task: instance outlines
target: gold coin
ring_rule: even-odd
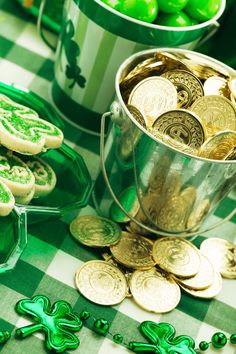
[[[236,278],[236,245],[227,241],[223,239],[215,238],[209,238],[202,242],[200,249],[203,254],[208,257],[211,262],[224,278]]]
[[[153,248],[153,257],[155,262],[163,269],[168,272],[172,273],[177,276],[182,277],[190,277],[194,276],[198,273],[200,266],[200,258],[198,250],[193,244],[183,239],[175,237],[166,237],[155,241]]]
[[[223,131],[214,135],[205,141],[205,142],[202,146],[199,151],[199,156],[210,159],[218,160],[222,160],[226,159],[229,154],[231,154],[232,150],[236,147],[236,131]]]
[[[116,261],[129,268],[136,269],[149,269],[155,265],[152,259],[152,254],[153,242],[148,239],[141,236],[137,234],[131,234],[127,232],[122,232],[122,236],[120,242],[114,246],[110,247],[111,252]]]
[[[196,197],[196,191],[194,187],[188,187],[178,195],[169,196],[169,198],[164,200],[165,202],[161,209],[159,214],[157,217],[157,223],[160,228],[167,231],[174,232],[180,232],[186,230],[186,222]]]
[[[121,228],[116,224],[112,221],[108,219],[96,216],[80,216],[73,220],[70,225],[70,231],[75,240],[81,243],[90,247],[103,247],[112,245],[116,243],[120,240],[121,236]]]
[[[236,78],[230,78],[229,82],[228,80],[228,85],[233,97],[234,97],[235,100],[236,98]]]
[[[89,300],[97,304],[103,305],[107,305],[111,306],[119,303],[125,298],[128,290],[127,287],[127,283],[124,275],[119,269],[114,266],[109,264],[105,261],[94,260],[85,263],[77,270],[75,277],[75,282],[76,286],[80,293],[84,296]]]
[[[168,312],[174,309],[178,305],[181,296],[179,286],[171,279],[167,278],[159,272],[158,272],[156,268],[153,268],[147,271],[135,271],[131,277],[130,286],[131,292],[136,303],[146,310],[157,313],[163,313]]]
[[[165,143],[175,148],[176,149],[185,153],[197,156],[198,154],[198,150],[182,143],[174,139],[169,136],[163,134],[159,134],[159,131],[157,135],[156,134],[157,131],[155,129],[154,134],[151,130],[151,134],[152,132],[154,136],[160,139]]]
[[[194,75],[188,71],[184,70],[172,70],[160,75],[163,77],[171,81],[174,85],[177,91],[178,95],[178,106],[181,108],[186,108],[188,107],[199,98],[203,96],[204,94],[203,87],[199,79]]]
[[[205,81],[204,86],[204,92],[205,96],[212,95],[220,95],[224,96],[229,97],[229,91],[227,95],[226,93],[227,89],[229,90],[228,87],[228,85],[226,79],[223,78],[218,76],[212,76]]]
[[[189,229],[198,228],[203,219],[207,214],[209,210],[211,205],[209,199],[205,199],[195,208],[194,208],[189,217],[187,223],[187,228]]]
[[[144,118],[142,114],[136,107],[131,105],[127,105],[127,108],[134,118],[140,125],[146,129],[146,123]]]
[[[142,114],[145,120],[147,126],[151,126],[158,116],[165,111],[177,108],[177,92],[173,84],[168,80],[164,78],[156,76],[152,76],[140,82],[133,90],[130,95],[128,103],[136,107]]]
[[[214,280],[214,276],[215,271],[211,262],[208,260],[209,259],[199,252],[201,264],[200,262],[200,268],[198,272],[194,277],[186,279],[178,279],[178,283],[182,284],[185,287],[195,290],[200,290],[205,289],[209,287],[213,284]]]
[[[201,290],[194,290],[187,287],[180,283],[179,284],[182,289],[189,294],[195,297],[209,299],[214,297],[219,294],[222,288],[222,278],[220,274],[216,270],[214,273],[214,279],[213,284],[209,287],[205,289]]]
[[[234,148],[226,155],[225,160],[236,160],[236,147]]]
[[[168,111],[162,114],[156,119],[153,125],[153,135],[157,137],[161,134],[169,136],[173,139],[182,144],[188,145],[192,148],[197,149],[204,143],[205,137],[204,129],[199,119],[196,115],[189,111],[181,109]]]
[[[210,96],[205,96],[201,98],[194,102],[194,103],[191,107],[191,111],[196,113],[200,117],[201,121],[204,126],[206,130],[207,136],[211,136],[221,131],[227,130],[231,130],[236,131],[236,110],[234,106],[231,101],[222,96],[212,95]]]

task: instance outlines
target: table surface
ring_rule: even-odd
[[[15,328],[30,324],[27,320],[19,316],[14,309],[15,303],[21,299],[31,297],[36,294],[43,294],[49,297],[52,303],[60,299],[68,301],[76,312],[85,308],[91,311],[95,318],[106,317],[111,323],[111,333],[125,333],[125,341],[134,340],[145,341],[138,330],[139,323],[145,320],[151,320],[157,322],[169,322],[175,326],[178,334],[186,334],[191,336],[195,339],[197,344],[203,339],[210,340],[212,334],[219,330],[227,334],[236,333],[236,281],[223,279],[223,290],[214,300],[202,300],[183,294],[177,308],[168,314],[160,315],[145,312],[134,303],[132,299],[126,299],[120,305],[112,307],[104,307],[91,304],[79,294],[74,285],[73,279],[75,272],[83,262],[94,259],[101,259],[99,252],[80,246],[70,237],[67,220],[53,220],[46,223],[40,223],[29,226],[28,231],[28,245],[13,271],[0,275],[0,330],[8,330],[14,333]],[[36,27],[32,19],[17,6],[13,0],[0,0],[0,80],[26,87],[35,92],[51,103],[50,87],[53,76],[53,66],[54,54],[46,47],[37,34]],[[66,141],[70,145],[83,156],[94,181],[99,167],[99,140],[66,125],[65,133]],[[91,321],[77,334],[81,342],[78,349],[73,353],[94,354],[113,354],[129,353],[126,349],[113,343],[109,337],[103,338],[91,331]],[[10,353],[38,354],[45,353],[43,335],[38,333],[23,340],[18,340],[14,337],[4,345],[0,347],[0,351],[5,354]],[[219,228],[209,233],[208,237],[222,237],[236,243],[236,217]],[[231,193],[229,197],[225,199],[212,217],[207,221],[206,226],[223,218],[235,207],[236,193]],[[236,348],[228,344],[220,353],[225,354],[236,354]],[[91,205],[81,210],[80,215],[97,214]],[[219,352],[211,349],[207,353]]]

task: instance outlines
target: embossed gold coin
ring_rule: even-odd
[[[229,82],[228,80],[228,85],[231,92],[235,100],[236,98],[236,78],[230,78]]]
[[[186,279],[178,279],[178,283],[182,284],[185,287],[196,290],[200,290],[205,289],[209,287],[213,284],[215,275],[215,270],[209,259],[199,252],[201,262],[200,263],[200,268],[198,272],[194,277]]]
[[[122,232],[122,236],[120,242],[115,245],[110,247],[111,252],[116,261],[129,268],[136,269],[149,269],[155,265],[152,258],[152,254],[153,242],[148,239],[137,234],[133,234],[126,232]]]
[[[174,309],[178,305],[181,296],[179,287],[176,282],[169,278],[169,279],[159,272],[158,272],[156,268],[153,268],[147,271],[135,271],[131,277],[130,286],[131,292],[136,303],[146,310],[157,313],[163,313],[168,312]]]
[[[137,85],[134,88],[130,95],[129,99],[128,104],[136,107],[140,111],[144,118],[147,126],[152,126],[153,123],[160,114],[168,110],[175,109],[177,106],[177,92],[173,84],[168,80],[164,78],[156,76],[152,76],[142,81]]]
[[[75,282],[76,286],[80,293],[84,296],[89,300],[97,304],[103,305],[107,305],[111,306],[119,303],[125,298],[128,290],[127,287],[127,283],[124,275],[119,269],[112,265],[104,261],[94,260],[85,263],[80,267],[76,273],[75,278]]]
[[[229,92],[226,94],[227,89],[229,91],[228,84],[226,80],[226,79],[223,78],[218,76],[212,76],[205,81],[204,86],[204,92],[205,96],[212,95],[216,95],[229,96]]]
[[[92,247],[103,247],[112,245],[116,243],[120,240],[121,236],[121,228],[116,224],[112,221],[108,219],[96,216],[80,216],[73,220],[70,225],[70,231],[73,237],[77,241],[87,246]]]
[[[207,214],[210,208],[210,202],[208,198],[206,198],[195,208],[194,208],[189,217],[187,223],[187,228],[190,229],[196,228],[201,225],[200,224],[203,219]]]
[[[200,249],[202,253],[208,257],[211,262],[224,278],[236,278],[236,245],[227,241],[223,239],[215,238],[209,238],[202,242]]]
[[[231,130],[236,131],[236,109],[230,100],[222,96],[216,95],[211,95],[209,96],[205,96],[195,101],[191,107],[191,111],[196,113],[200,117],[201,121],[204,126],[206,130],[207,136],[211,136],[221,131],[227,130]]]
[[[225,160],[236,160],[236,147],[234,148],[226,155]]]
[[[205,137],[204,129],[199,119],[196,115],[189,111],[181,109],[176,110],[172,110],[159,115],[155,121],[153,125],[153,135],[157,137],[160,133],[169,136],[173,139],[182,144],[187,145],[195,149],[197,149],[204,143]]]
[[[135,106],[131,105],[127,105],[127,107],[129,111],[135,119],[140,125],[146,129],[146,123],[144,118],[142,114]]]
[[[160,139],[165,143],[173,147],[174,148],[186,153],[189,154],[197,156],[198,154],[198,149],[193,148],[174,139],[169,136],[162,134],[161,134],[156,130],[150,132],[157,138]]]
[[[236,131],[223,131],[214,135],[205,141],[205,142],[202,146],[199,151],[199,156],[210,159],[219,160],[223,160],[227,158],[232,151],[236,146]]]
[[[198,272],[200,268],[200,258],[198,250],[194,245],[186,240],[180,238],[172,237],[166,237],[155,241],[153,248],[153,257],[155,262],[163,269],[168,272],[172,273],[177,276],[182,277],[190,277],[195,276]]]
[[[178,95],[178,104],[179,108],[186,108],[188,107],[199,98],[203,96],[204,94],[203,87],[200,80],[194,75],[190,72],[185,70],[172,70],[160,75],[163,77],[171,81],[174,85],[177,91]]]
[[[187,287],[180,283],[179,284],[182,289],[189,294],[195,297],[209,299],[214,297],[219,294],[222,288],[222,278],[220,274],[216,270],[214,273],[214,279],[213,284],[209,287],[205,289],[201,290],[194,290]]]

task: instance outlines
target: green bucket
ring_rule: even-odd
[[[65,14],[58,46],[55,67],[55,77],[52,87],[52,97],[55,104],[64,117],[74,125],[78,126],[91,133],[99,134],[101,114],[107,110],[114,97],[114,85],[116,73],[121,63],[131,55],[137,52],[154,47],[180,47],[186,49],[194,49],[201,39],[206,38],[219,26],[217,21],[225,9],[225,0],[221,0],[221,7],[215,17],[208,21],[194,26],[184,27],[170,27],[153,24],[145,23],[122,14],[112,9],[99,0],[70,0],[65,3]]]

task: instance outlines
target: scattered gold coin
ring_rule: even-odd
[[[128,104],[136,107],[140,111],[144,118],[147,126],[152,126],[157,117],[163,112],[177,107],[177,92],[173,84],[168,80],[164,78],[156,76],[152,76],[140,82],[133,90],[130,95],[129,99]]]
[[[204,128],[200,121],[198,116],[191,112],[187,110],[179,109],[174,110],[170,110],[158,116],[153,125],[153,130],[152,132],[155,137],[159,137],[161,139],[161,135],[166,135],[170,137],[180,143],[192,147],[190,148],[198,149],[202,145],[205,140],[205,135]]]
[[[200,268],[198,272],[194,277],[186,279],[182,279],[178,278],[177,281],[185,287],[195,290],[202,290],[208,288],[213,284],[215,276],[215,270],[209,259],[199,252],[201,264],[200,262]]]
[[[121,229],[119,225],[108,219],[96,216],[80,216],[73,220],[70,225],[70,229],[71,233],[75,240],[81,243],[90,247],[103,247],[112,245],[116,243],[120,240],[121,236]]]
[[[216,270],[214,273],[214,279],[213,284],[209,287],[205,289],[201,290],[194,290],[187,287],[180,283],[179,284],[182,289],[186,292],[195,297],[209,299],[214,297],[219,294],[222,288],[222,278],[220,274]]]
[[[221,131],[227,130],[231,130],[236,131],[236,109],[230,100],[222,96],[216,95],[206,96],[202,97],[195,101],[191,107],[191,111],[195,112],[200,118],[202,123],[206,130],[207,136],[209,137]]]
[[[141,270],[152,268],[155,264],[152,259],[152,254],[153,242],[148,239],[137,234],[133,234],[126,232],[122,232],[122,236],[120,242],[114,246],[110,247],[111,252],[115,260],[125,266],[129,268],[136,269],[143,269]]]
[[[104,261],[95,260],[84,263],[77,271],[75,277],[75,282],[76,286],[80,293],[84,296],[89,300],[97,304],[103,305],[107,305],[111,306],[119,303],[125,298],[128,291],[126,279],[123,273],[119,269],[112,265]]]
[[[231,155],[236,146],[236,131],[232,131],[228,130],[229,131],[223,131],[216,134],[211,137],[207,140],[205,142],[201,147],[199,151],[199,156],[210,159],[219,160],[223,160],[229,158]]]
[[[179,287],[171,278],[166,278],[163,274],[159,273],[155,267],[147,271],[135,271],[131,277],[130,286],[131,292],[135,301],[139,305],[146,310],[157,313],[163,313],[168,312],[174,309],[178,304],[180,300],[181,295]]]
[[[203,254],[210,260],[215,267],[221,274],[224,278],[232,278],[236,279],[236,245],[227,241],[223,239],[217,238],[209,238],[202,242],[200,249]]]
[[[153,249],[153,257],[155,262],[163,269],[168,272],[172,273],[177,276],[182,277],[190,277],[195,276],[198,272],[200,268],[200,258],[199,253],[196,247],[191,243],[184,239],[175,237],[166,237],[158,240],[154,242]]]

